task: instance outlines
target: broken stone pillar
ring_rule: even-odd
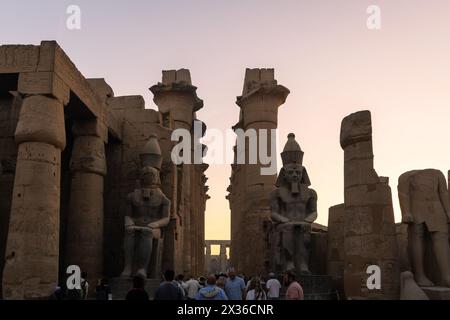
[[[51,293],[58,281],[60,212],[60,171],[61,151],[65,148],[66,142],[64,119],[64,108],[62,103],[56,99],[41,95],[31,95],[24,99],[15,134],[15,139],[18,146],[18,152],[13,194],[11,212],[3,278],[3,290],[5,299],[35,299],[48,297]]]
[[[344,288],[346,297],[350,299],[399,299],[399,266],[397,242],[391,192],[387,178],[379,177],[374,169],[373,157],[371,115],[369,111],[362,111],[350,115],[343,119],[341,129],[341,145],[344,151],[344,196],[345,200],[344,239],[345,254],[344,259],[345,266],[344,273]],[[381,290],[370,290],[367,286],[368,275],[367,270],[370,265],[377,265],[381,270]]]
[[[267,149],[262,153],[270,156],[276,141],[271,141],[271,130],[277,129],[278,121],[278,109],[285,101],[290,92],[287,88],[278,84],[274,76],[274,69],[247,69],[244,82],[243,95],[237,98],[237,104],[241,109],[239,123],[234,127],[234,131],[242,130],[247,133],[253,131],[256,135],[256,139],[247,139],[245,146],[246,164],[236,163],[232,166],[233,170],[232,174],[230,203],[232,226],[240,230],[232,230],[232,252],[233,266],[238,268],[238,272],[249,274],[267,274],[270,263],[269,244],[266,240],[269,231],[265,226],[270,217],[270,212],[269,194],[274,188],[277,176],[276,165],[273,174],[266,172],[262,175],[260,169],[270,167],[267,165],[263,165],[259,156],[259,142],[262,136],[262,130],[266,130],[267,136]],[[256,151],[257,159],[256,164],[249,164],[249,154],[252,149]],[[243,193],[242,199],[236,193]],[[236,152],[239,155],[239,148],[235,148]]]
[[[72,177],[69,214],[67,218],[65,252],[65,267],[72,265],[78,265],[82,271],[87,271],[89,283],[94,283],[103,276],[103,234],[104,212],[103,194],[106,171],[105,143],[108,136],[107,128],[97,120],[77,121],[73,128],[74,142],[70,164]]]
[[[344,238],[345,232],[344,228],[345,212],[345,207],[343,203],[329,208],[328,227],[328,242],[327,265],[327,273],[332,279],[335,287],[341,295],[344,291]]]

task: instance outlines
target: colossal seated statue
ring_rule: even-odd
[[[311,235],[311,225],[317,218],[317,194],[313,189],[309,188],[310,182],[306,169],[302,164],[304,154],[295,139],[295,134],[289,134],[287,143],[282,153],[283,166],[276,183],[277,188],[270,194],[271,208],[271,217],[274,224],[272,235],[273,259],[272,263],[277,271],[293,270],[300,274],[310,274],[309,265],[309,247]]]
[[[127,211],[125,214],[125,239],[124,243],[125,265],[124,269],[122,273],[122,277],[128,277],[136,275],[147,279],[147,273],[148,267],[152,253],[154,240],[161,241],[161,229],[168,225],[170,218],[170,201],[164,194],[160,188],[160,178],[158,169],[161,165],[161,152],[156,137],[151,137],[140,156],[142,168],[140,172],[140,187],[135,190],[127,196]]]

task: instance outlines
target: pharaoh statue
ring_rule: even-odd
[[[160,188],[160,180],[159,171],[161,167],[162,161],[161,151],[156,136],[151,136],[140,155],[140,161],[141,165],[140,174],[140,186],[127,196],[127,210],[125,214],[125,235],[124,246],[125,266],[121,277],[139,276],[147,279],[147,272],[152,253],[154,247],[153,242],[156,240],[161,241],[161,229],[167,226],[170,220],[170,200],[165,196]]]
[[[415,279],[419,286],[424,287],[434,286],[434,284],[427,275],[424,263],[425,258],[426,238],[430,237],[432,245],[434,257],[440,277],[440,285],[450,288],[450,258],[449,233],[450,214],[449,197],[445,178],[441,171],[431,169],[425,170],[416,170],[405,173],[399,177],[398,192],[402,214],[402,222],[408,225],[408,230],[409,246],[411,258],[411,263]]]
[[[270,194],[271,212],[271,217],[274,224],[271,239],[273,251],[273,265],[277,271],[293,270],[300,274],[310,274],[309,265],[309,246],[311,235],[312,224],[317,218],[317,194],[313,189],[309,188],[310,182],[306,169],[302,164],[303,158],[303,153],[293,134],[289,134],[287,143],[281,154],[283,165],[276,183],[276,189]]]

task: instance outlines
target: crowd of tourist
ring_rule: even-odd
[[[290,271],[285,273],[282,278],[278,279],[274,273],[270,273],[267,278],[263,278],[256,276],[249,279],[243,275],[237,275],[235,269],[230,268],[227,273],[223,273],[196,278],[192,276],[186,278],[182,275],[175,276],[174,270],[166,270],[163,276],[163,280],[157,289],[154,295],[154,300],[232,300],[237,301],[241,300],[253,301],[286,299],[287,300],[304,300],[303,288],[297,280],[294,272]],[[64,290],[58,286],[50,298],[54,300],[77,300],[88,299],[89,284],[86,279],[88,274],[82,273],[81,289],[75,290]],[[133,286],[126,296],[126,300],[150,300],[149,295],[145,288],[145,280],[137,276],[133,278]],[[95,298],[98,300],[113,300],[113,294],[107,280],[104,279],[99,281],[95,289]]]

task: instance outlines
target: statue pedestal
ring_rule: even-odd
[[[321,275],[301,275],[296,277],[298,282],[299,282],[303,289],[305,297],[305,300],[333,300],[337,299],[335,290],[333,292],[333,285],[331,276]]]
[[[125,300],[127,294],[133,287],[133,278],[114,278],[110,280],[110,286],[112,293],[113,300]],[[145,289],[151,299],[153,299],[155,293],[161,282],[161,280],[157,279],[147,279],[145,285]]]
[[[450,288],[444,287],[422,287],[422,289],[431,301],[432,300],[450,300]]]

